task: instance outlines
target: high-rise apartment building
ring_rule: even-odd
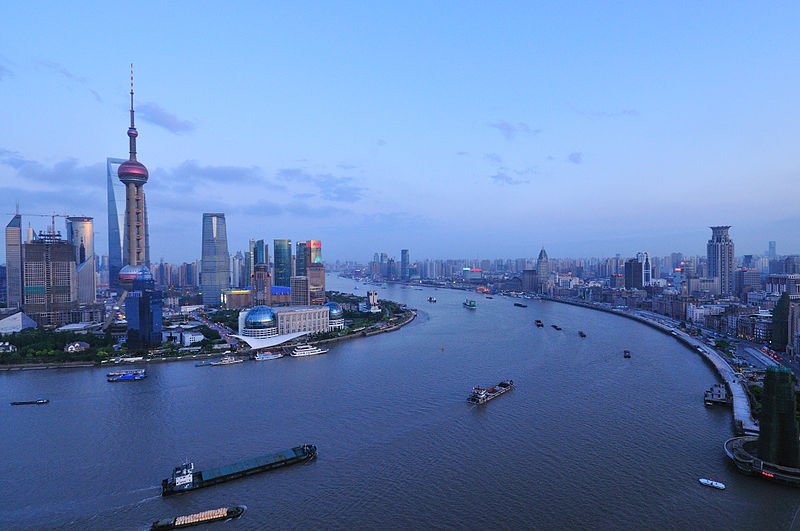
[[[78,294],[78,300],[80,304],[94,304],[96,300],[96,260],[94,248],[94,228],[93,217],[67,217],[66,221],[67,241],[74,247],[75,255],[76,271]]]
[[[122,267],[126,265],[124,261],[127,256],[127,249],[123,248],[125,220],[125,203],[126,199],[125,186],[118,178],[118,168],[126,160],[114,158],[107,158],[107,209],[108,241],[108,264],[109,284],[112,289],[119,288],[119,273]]]
[[[400,276],[401,280],[409,280],[409,273],[410,257],[408,249],[401,249],[401,255]]]
[[[23,304],[22,237],[22,222],[20,214],[16,214],[7,225],[5,230],[6,270],[6,303],[9,308],[21,308]]]
[[[52,232],[41,232],[33,242],[24,244],[22,253],[23,273],[23,310],[41,326],[50,325],[58,326],[72,322],[72,312],[78,308],[78,296],[74,247],[66,241],[62,240],[60,234]]]
[[[731,226],[712,226],[712,238],[707,242],[707,264],[709,277],[719,279],[719,293],[723,296],[731,296],[734,292],[734,243],[730,238],[728,232]]]
[[[222,302],[222,292],[229,289],[230,267],[227,239],[225,217],[224,213],[204,213],[202,229],[202,252],[200,280],[203,304],[209,306],[219,306]]]
[[[273,280],[275,286],[290,287],[292,256],[292,251],[291,240],[287,239],[276,239],[273,244],[274,260],[274,275]]]

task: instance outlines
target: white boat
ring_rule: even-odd
[[[300,357],[309,356],[327,353],[329,350],[306,344],[302,344],[304,345],[299,345],[294,349],[290,355],[293,357]]]
[[[256,353],[254,357],[254,361],[262,361],[278,359],[285,356],[281,353],[277,353],[265,352],[263,353]]]
[[[700,478],[699,481],[702,484],[706,486],[712,487],[720,490],[724,490],[726,487],[724,484],[719,482],[704,478]]]
[[[220,366],[234,364],[243,363],[244,360],[230,355],[227,355],[220,359],[221,360],[215,361],[210,363],[211,366]]]

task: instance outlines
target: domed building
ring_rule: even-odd
[[[248,337],[265,338],[273,337],[277,335],[277,319],[275,311],[271,307],[260,305],[246,311],[241,311],[239,315],[239,334]]]
[[[132,290],[133,280],[153,280],[152,274],[146,266],[142,265],[126,265],[119,271],[119,281],[124,290]]]
[[[345,328],[344,319],[344,313],[343,309],[341,305],[335,302],[329,302],[324,304],[324,306],[329,308],[330,315],[329,316],[329,330],[342,330]]]
[[[301,333],[322,333],[330,331],[331,308],[327,306],[296,306],[282,307],[256,306],[252,309],[241,311],[239,315],[239,336],[264,339],[281,335]],[[341,311],[341,307],[336,310]]]

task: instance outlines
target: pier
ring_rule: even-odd
[[[670,334],[685,345],[703,356],[715,369],[724,382],[729,392],[733,413],[735,432],[740,435],[757,435],[759,431],[758,423],[752,416],[750,403],[745,387],[746,383],[722,357],[717,351],[674,326],[662,322],[667,317],[659,316],[658,320],[643,313],[617,310],[591,303],[551,297],[542,297],[546,300],[579,306],[614,314],[641,322],[666,334]]]

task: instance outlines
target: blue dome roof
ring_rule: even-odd
[[[255,329],[272,328],[276,326],[275,314],[271,307],[265,306],[257,306],[250,310],[245,319],[245,328]]]
[[[126,265],[119,271],[119,280],[123,287],[129,288],[132,284],[134,280],[153,280],[152,274],[146,266],[142,265]]]
[[[329,302],[325,304],[330,310],[330,319],[339,319],[343,318],[343,309],[341,305],[335,302]]]

